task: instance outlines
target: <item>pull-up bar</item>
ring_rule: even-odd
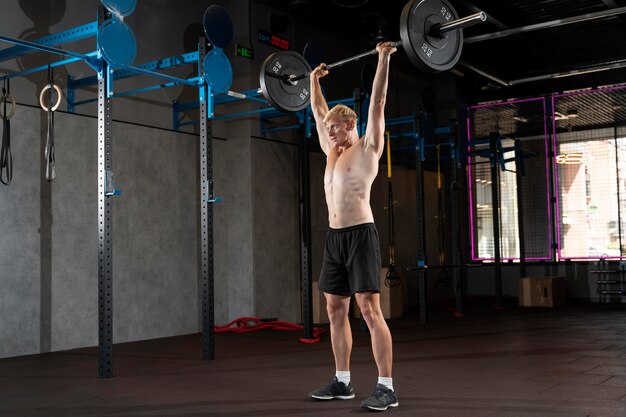
[[[49,52],[59,55],[72,57],[77,59],[82,60],[91,65],[94,63],[99,66],[99,61],[88,55],[65,50],[24,40],[22,39],[16,39],[6,36],[0,35],[0,41],[4,41],[18,45],[25,46],[32,49]]]
[[[58,61],[52,63],[29,69],[4,76],[0,76],[0,81],[34,73],[44,71],[50,67],[54,68],[66,65],[75,62],[81,61],[81,58],[69,58],[69,59]],[[86,55],[91,58],[97,58],[99,52],[95,51],[87,54]]]

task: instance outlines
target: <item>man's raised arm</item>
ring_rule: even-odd
[[[390,42],[385,43],[379,43],[376,48],[378,52],[378,61],[377,68],[372,87],[372,93],[370,99],[370,104],[368,114],[367,126],[365,136],[365,146],[369,147],[374,150],[379,158],[382,154],[384,147],[384,140],[385,122],[384,111],[386,100],[388,81],[390,55],[396,51],[395,47],[390,46]]]
[[[325,64],[321,64],[313,70],[310,75],[311,106],[316,125],[320,146],[320,147],[327,156],[331,146],[327,131],[323,119],[329,111],[327,103],[322,92],[319,79],[328,74],[328,70],[325,69]]]

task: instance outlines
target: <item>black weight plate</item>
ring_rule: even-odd
[[[400,33],[402,40],[402,46],[412,63],[425,72],[439,72],[451,69],[458,61],[461,55],[463,43],[463,35],[462,30],[449,31],[442,39],[428,34],[432,26],[458,19],[458,15],[454,9],[446,0],[411,0],[405,5],[400,18]]]
[[[310,99],[310,81],[308,76],[296,82],[295,85],[287,81],[289,75],[298,75],[311,72],[311,68],[305,59],[298,53],[291,51],[281,51],[272,54],[266,58],[261,67],[259,78],[261,89],[266,100],[274,107],[279,110],[287,112],[291,112],[300,111],[308,106]]]
[[[233,26],[232,21],[227,11],[221,6],[214,4],[206,9],[203,20],[204,30],[208,40],[213,45],[224,50],[231,42],[233,37]]]
[[[303,56],[312,68],[314,68],[321,64],[324,60],[324,54],[322,48],[316,43],[312,42],[308,42],[305,46],[303,50]]]

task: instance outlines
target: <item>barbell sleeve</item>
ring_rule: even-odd
[[[443,35],[448,32],[455,30],[459,30],[486,21],[487,16],[483,11],[455,20],[441,24],[436,27],[435,31]]]

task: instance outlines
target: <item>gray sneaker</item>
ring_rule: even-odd
[[[378,411],[384,411],[391,407],[398,407],[399,405],[395,392],[391,390],[385,386],[381,384],[377,384],[375,388],[374,393],[368,398],[361,403],[361,408]]]
[[[309,394],[310,397],[320,400],[326,400],[339,399],[344,400],[351,399],[355,397],[354,391],[351,382],[347,385],[342,382],[338,381],[335,376],[329,384],[322,388],[311,392]]]

